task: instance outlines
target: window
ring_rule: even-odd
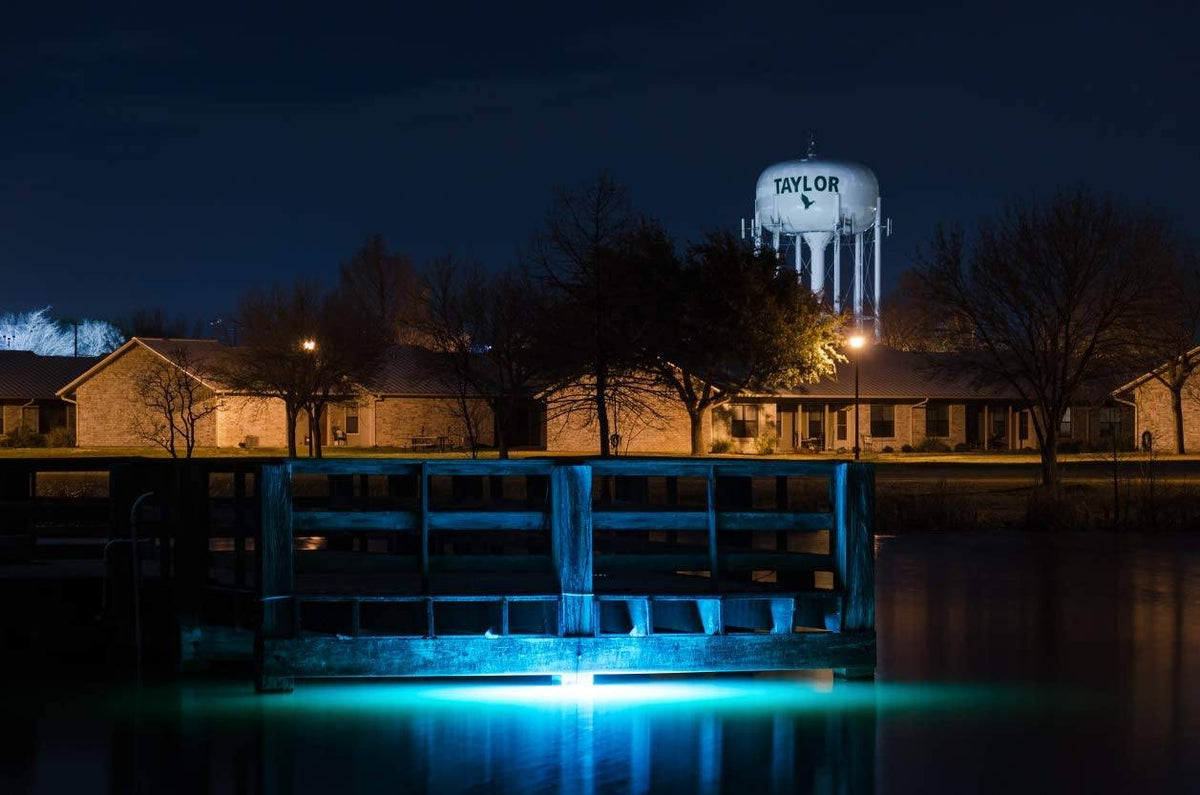
[[[1004,439],[1007,435],[1007,410],[1003,407],[991,407],[990,412],[990,419],[991,423],[990,436],[991,439]]]
[[[825,436],[824,423],[824,406],[819,404],[808,404],[803,407],[803,411],[807,416],[807,421],[806,434],[808,439],[821,439]]]
[[[357,414],[357,407],[351,407],[346,409],[345,428],[347,434],[359,434],[359,418]]]
[[[930,403],[926,404],[925,427],[925,437],[946,438],[950,436],[949,425],[949,404],[945,403]]]
[[[848,417],[849,409],[842,408],[836,411],[836,436],[838,441],[846,441],[848,437]]]
[[[1121,409],[1114,407],[1101,407],[1099,414],[1099,432],[1101,438],[1111,438],[1115,436],[1120,436],[1121,428]]]
[[[1059,435],[1068,437],[1072,435],[1072,422],[1071,409],[1068,407],[1064,412],[1059,423]]]
[[[870,433],[872,437],[881,438],[891,438],[895,436],[894,405],[890,404],[872,404],[870,408]]]
[[[1027,411],[1020,411],[1018,419],[1018,437],[1023,440],[1029,438],[1029,416]]]
[[[758,406],[754,404],[736,404],[731,407],[732,411],[731,426],[731,436],[735,438],[754,438],[758,436]]]

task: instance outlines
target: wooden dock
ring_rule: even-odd
[[[866,676],[874,670],[873,469],[865,464],[758,459],[592,458],[491,460],[441,459],[78,459],[0,459],[0,508],[5,576],[45,579],[58,570],[103,579],[113,643],[132,637],[131,576],[141,576],[142,631],[157,658],[197,671],[219,661],[253,661],[262,690],[289,689],[296,678],[338,676],[424,676],[731,671],[825,668]],[[131,529],[131,507],[147,491],[152,493]],[[135,575],[130,566],[134,532],[139,553]]]
[[[288,690],[302,677],[458,676],[540,674],[555,675],[735,671],[826,668],[863,675],[875,666],[872,539],[873,471],[866,464],[629,458],[594,460],[525,459],[516,461],[302,460],[262,467],[260,585],[262,618],[256,640],[257,683],[261,690]],[[341,593],[303,593],[296,588],[296,534],[405,534],[414,542],[415,554],[393,560],[399,570],[416,569],[419,593],[361,593],[343,579]],[[303,509],[294,498],[294,479],[301,476],[413,478],[418,486],[416,503],[401,510]],[[438,509],[430,500],[430,483],[439,478],[487,478],[496,493],[505,491],[497,479],[524,478],[526,501],[541,488],[542,506],[499,510]],[[831,510],[722,509],[718,485],[770,478],[786,504],[789,479],[820,480]],[[526,536],[522,550],[544,547],[549,554],[430,554],[462,533]],[[704,504],[693,507],[646,504],[650,479],[662,479],[668,500],[683,479],[703,483]],[[824,550],[796,552],[790,549],[795,535],[823,536]],[[304,619],[314,609],[340,616],[341,623],[312,630]],[[528,594],[521,585],[536,578],[539,568],[549,568],[546,591]],[[458,589],[433,587],[439,575],[457,576]],[[642,497],[632,507],[613,496],[623,489]],[[390,629],[365,619],[366,613],[391,615]],[[767,534],[773,543],[765,551],[748,542]]]

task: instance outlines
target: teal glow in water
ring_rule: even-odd
[[[975,536],[894,538],[881,541],[878,558],[879,682],[833,682],[827,674],[804,676],[601,679],[590,689],[527,681],[298,683],[294,695],[258,696],[247,681],[148,688],[140,694],[64,689],[61,679],[41,687],[24,682],[4,699],[7,738],[0,764],[0,792],[351,793],[355,792],[776,793],[1142,793],[1194,791],[1200,771],[1200,608],[1200,538],[1041,537],[984,533]]]

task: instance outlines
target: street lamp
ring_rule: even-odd
[[[301,346],[304,351],[309,352],[315,352],[317,346],[317,342],[313,339],[309,338],[302,341]]]
[[[860,399],[859,356],[854,356],[855,381],[854,415],[855,425],[854,460],[858,461],[860,457],[860,436],[861,436],[859,411]],[[853,350],[858,351],[865,347],[867,341],[864,335],[857,333],[847,339],[848,346]]]

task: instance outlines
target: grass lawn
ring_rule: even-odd
[[[1038,465],[1040,457],[1034,452],[968,452],[964,453],[864,453],[861,460],[885,465],[915,463],[975,465]],[[133,448],[129,447],[9,448],[0,447],[0,460],[8,458],[60,458],[129,457],[168,458],[167,452],[157,447]],[[323,456],[330,458],[382,458],[386,457],[437,458],[468,458],[467,452],[416,452],[401,448],[366,448],[330,446],[323,448]],[[286,448],[198,448],[194,455],[198,458],[286,458]],[[713,460],[726,459],[769,458],[781,460],[810,460],[819,461],[850,460],[850,454],[783,454],[768,456],[727,454],[705,456]],[[1170,454],[1120,453],[1121,462],[1147,461],[1152,458],[1157,461],[1200,461],[1200,453],[1190,453],[1181,456]],[[1110,462],[1110,455],[1101,453],[1059,454],[1059,461],[1064,464],[1080,462]],[[559,451],[552,453],[524,450],[512,452],[513,457],[533,457],[550,455],[555,457],[592,456],[596,453]],[[496,451],[486,450],[479,454],[479,458],[496,459]],[[666,454],[638,454],[643,455],[670,455]]]

